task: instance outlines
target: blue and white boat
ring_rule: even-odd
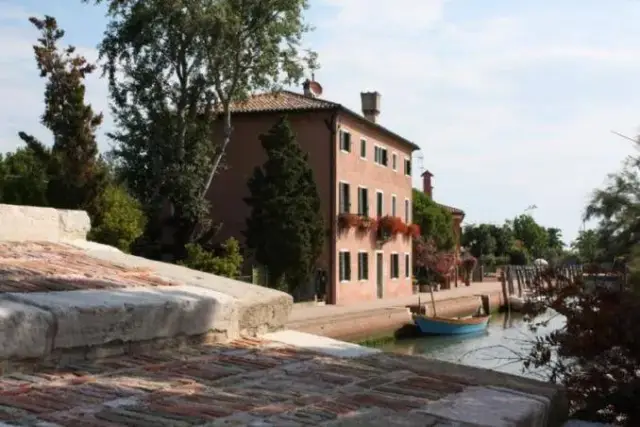
[[[414,313],[413,318],[416,325],[422,334],[429,335],[458,335],[478,333],[486,330],[491,315],[486,315],[463,318],[449,318],[445,317],[429,316]]]

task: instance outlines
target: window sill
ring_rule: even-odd
[[[340,283],[350,283],[350,280],[341,280]]]
[[[343,149],[340,149],[340,150],[342,153],[351,154],[351,152]]]

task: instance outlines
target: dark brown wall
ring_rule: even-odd
[[[267,132],[277,121],[281,115],[274,113],[246,113],[232,116],[232,125],[234,129],[232,139],[227,148],[223,168],[214,179],[207,195],[211,203],[211,213],[214,221],[220,221],[223,225],[217,239],[222,241],[235,236],[243,245],[244,239],[245,220],[250,211],[244,200],[248,195],[247,181],[253,173],[255,166],[261,166],[265,162],[266,156],[259,140],[259,136]],[[331,111],[291,113],[287,115],[303,151],[308,153],[310,165],[313,169],[322,204],[322,212],[330,212],[331,189],[330,132],[328,125],[331,121]],[[328,246],[320,261],[328,268]]]

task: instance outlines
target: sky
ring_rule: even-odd
[[[324,89],[322,97],[360,111],[360,91],[376,90],[382,94],[380,123],[422,147],[414,157],[414,186],[421,187],[420,171],[429,169],[434,175],[434,200],[463,209],[466,213],[465,223],[501,223],[522,213],[532,204],[538,207],[530,212],[541,225],[562,228],[565,241],[572,241],[582,226],[582,212],[593,190],[604,185],[607,175],[618,170],[625,157],[634,153],[633,144],[617,136],[611,130],[634,137],[640,132],[640,24],[640,0],[311,0],[305,19],[316,28],[304,38],[305,46],[318,52],[321,68],[314,76]],[[52,14],[66,31],[66,42],[74,45],[91,60],[97,59],[96,48],[106,24],[103,8],[84,4],[79,0],[0,0],[0,153],[22,146],[16,132],[27,131],[47,142],[51,138],[38,121],[43,109],[43,80],[39,78],[31,48],[38,35],[26,18]],[[107,114],[99,142],[102,150],[108,150],[111,142],[103,134],[114,127],[108,113],[108,93],[105,81],[95,74],[87,82],[88,98],[94,108]]]

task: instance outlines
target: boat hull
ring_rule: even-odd
[[[431,317],[420,315],[414,315],[414,322],[422,334],[431,335],[460,335],[477,333],[486,330],[490,316],[473,317],[466,319],[445,318],[437,317]]]

